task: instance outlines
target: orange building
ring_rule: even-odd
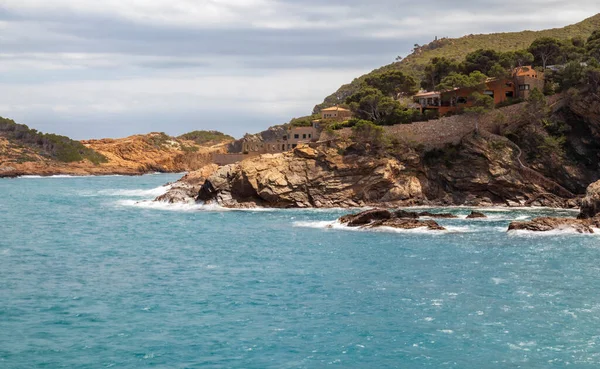
[[[482,93],[493,98],[495,104],[497,105],[511,99],[527,99],[534,88],[541,90],[544,88],[544,74],[535,70],[531,66],[518,68],[513,71],[512,78],[496,79],[489,79],[485,82],[485,86]],[[450,91],[432,92],[426,92],[420,93],[414,96],[414,101],[419,104],[422,112],[428,110],[437,110],[441,116],[472,106],[472,100],[471,95],[477,90],[473,88],[459,88]]]

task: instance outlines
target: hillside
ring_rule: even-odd
[[[82,175],[125,174],[132,175],[153,172],[178,172],[198,169],[211,162],[211,152],[226,152],[226,145],[234,139],[217,131],[206,132],[198,131],[183,135],[178,138],[169,136],[164,133],[153,133],[117,139],[108,139],[77,141],[64,136],[42,133],[8,119],[0,118],[0,177],[10,177],[22,175],[54,175],[59,174]]]
[[[376,73],[393,70],[397,70],[420,79],[425,66],[435,57],[444,57],[457,61],[462,61],[468,53],[481,49],[493,49],[498,52],[514,51],[527,48],[536,38],[551,37],[563,40],[579,37],[587,38],[596,30],[600,29],[600,13],[581,22],[564,27],[538,31],[524,31],[518,32],[469,35],[458,38],[446,38],[440,39],[414,49],[412,53],[400,61],[384,66],[358,78],[348,84],[342,86],[334,93],[325,98],[324,102],[316,106],[313,113],[317,112],[324,108],[345,102],[346,98],[356,91],[361,82],[366,78]]]

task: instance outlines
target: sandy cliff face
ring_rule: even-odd
[[[213,145],[202,146],[193,142],[174,138],[158,133],[153,133],[145,135],[137,135],[120,139],[106,139],[81,141],[85,146],[93,149],[107,158],[107,163],[96,164],[86,161],[71,163],[66,163],[51,159],[40,155],[30,148],[15,145],[0,136],[0,176],[37,175],[50,175],[61,174],[82,175],[125,174],[132,175],[153,172],[172,172],[193,171],[211,163],[211,153],[226,152],[227,142]]]

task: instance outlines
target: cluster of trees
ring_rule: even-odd
[[[53,134],[45,134],[32,129],[25,125],[15,123],[14,121],[0,117],[0,134],[23,145],[26,145],[38,149],[40,155],[46,156],[64,162],[72,162],[81,161],[87,159],[96,164],[107,162],[107,158],[93,150],[86,147],[78,141],[73,140],[65,136]]]
[[[358,90],[345,99],[345,103],[352,110],[356,120],[350,125],[353,125],[359,120],[369,121],[379,125],[391,125],[401,123],[407,123],[436,118],[435,114],[430,113],[426,116],[422,115],[419,109],[410,108],[410,104],[401,100],[411,97],[418,91],[418,86],[417,82],[413,77],[406,75],[400,71],[394,70],[378,73],[367,77]]]
[[[493,101],[482,93],[485,87],[485,81],[489,78],[509,78],[515,68],[530,65],[546,72],[547,80],[547,94],[563,91],[572,87],[584,87],[597,92],[600,88],[600,30],[593,33],[587,40],[580,37],[564,40],[548,37],[538,38],[527,49],[507,52],[499,52],[492,49],[480,49],[470,53],[460,62],[443,57],[435,57],[424,67],[422,80],[418,81],[398,70],[386,71],[371,75],[364,79],[359,88],[345,99],[345,103],[353,112],[357,120],[369,121],[379,125],[389,125],[401,123],[408,123],[435,118],[435,113],[425,116],[417,109],[411,108],[411,103],[402,103],[402,98],[412,96],[421,88],[427,90],[451,91],[460,88],[469,88],[474,91],[470,99],[472,107],[464,112],[474,114],[493,106]],[[557,68],[545,69],[552,65],[559,65]]]
[[[183,134],[178,137],[180,139],[193,141],[198,144],[201,145],[209,143],[218,143],[226,141],[233,141],[234,137],[225,134],[221,132],[212,130],[208,131],[204,130],[200,131],[197,130]]]
[[[552,93],[564,90],[582,84],[589,83],[597,89],[596,81],[598,64],[600,57],[600,30],[596,30],[587,40],[580,37],[564,40],[548,37],[536,39],[527,49],[507,52],[498,52],[492,49],[480,49],[468,54],[463,62],[459,62],[442,57],[434,58],[424,69],[424,76],[421,82],[421,88],[428,90],[442,90],[449,86],[462,87],[462,83],[455,84],[460,80],[465,81],[473,73],[478,72],[488,77],[497,78],[509,77],[514,68],[531,65],[547,72],[549,81],[547,93]],[[552,70],[546,70],[548,66],[560,65]]]

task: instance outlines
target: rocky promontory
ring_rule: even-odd
[[[423,205],[428,206],[448,206],[455,205],[478,206],[532,206],[573,207],[578,205],[575,196],[551,180],[524,170],[518,162],[518,154],[512,146],[498,144],[495,138],[487,138],[480,135],[469,135],[463,139],[460,150],[453,149],[452,165],[444,164],[446,153],[422,155],[411,149],[401,150],[391,156],[357,151],[352,146],[341,143],[331,144],[302,145],[289,152],[277,154],[267,154],[218,168],[211,166],[190,173],[173,185],[171,190],[156,200],[170,202],[187,202],[196,200],[201,187],[208,180],[215,189],[214,196],[202,200],[233,208],[257,206],[280,208],[317,208],[379,206],[397,207]]]

